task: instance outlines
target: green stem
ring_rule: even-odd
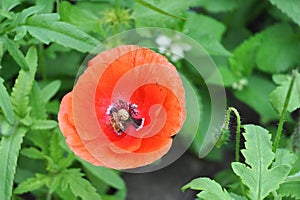
[[[51,196],[52,196],[49,188],[47,195],[46,200],[51,200]]]
[[[288,106],[291,95],[292,89],[294,84],[295,76],[295,71],[293,71],[290,83],[286,97],[284,102],[283,109],[282,108],[279,124],[277,130],[273,147],[273,152],[276,152],[280,139],[283,128],[284,120],[285,120],[285,116]]]
[[[228,129],[230,118],[231,111],[232,113],[233,111],[236,116],[237,127],[236,132],[236,138],[235,155],[235,161],[238,162],[239,162],[239,158],[240,144],[241,121],[240,116],[237,110],[233,107],[229,107],[227,110],[226,116],[225,123],[224,127]]]
[[[229,107],[227,110],[224,128],[228,129],[230,119],[230,115],[232,111],[236,116],[237,129],[236,130],[236,137],[235,154],[235,161],[238,162],[239,162],[239,158],[240,144],[241,124],[241,120],[238,110],[233,107]],[[240,186],[242,191],[242,194],[245,195],[245,189],[241,179],[239,179]]]
[[[51,200],[52,196],[51,190],[50,189],[53,183],[53,176],[51,179],[51,184],[50,182],[49,188],[47,194],[46,200]]]

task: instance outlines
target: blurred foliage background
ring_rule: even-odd
[[[72,89],[77,72],[84,58],[98,44],[112,35],[135,28],[150,27],[161,27],[171,29],[186,34],[202,45],[215,62],[223,79],[228,96],[228,105],[237,107],[244,123],[253,123],[263,125],[274,135],[283,108],[285,97],[293,69],[299,69],[300,59],[300,0],[214,0],[189,0],[185,1],[161,0],[93,0],[89,1],[79,0],[66,1],[54,0],[0,0],[0,130],[1,134],[0,153],[1,160],[0,173],[0,199],[88,199],[125,199],[127,191],[125,183],[118,171],[90,165],[74,156],[67,146],[57,126],[57,114],[61,97]],[[190,77],[198,94],[201,107],[200,127],[194,142],[190,149],[191,153],[197,155],[203,140],[210,113],[210,99],[204,84],[215,84],[213,79],[206,83],[196,78],[185,60],[167,55],[178,69]],[[288,112],[280,145],[299,155],[299,142],[300,134],[299,127],[300,87],[299,74],[296,79],[288,107]],[[214,149],[207,159],[222,163],[223,151],[233,152],[235,121],[231,121],[229,144],[219,149]],[[285,195],[300,199],[300,193],[290,189],[296,193]],[[183,52],[187,50],[184,46],[180,46],[178,51]],[[231,183],[238,182],[234,177]]]

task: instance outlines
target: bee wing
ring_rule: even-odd
[[[138,130],[142,128],[144,124],[144,118],[139,119],[133,118],[131,118],[130,122],[136,130]]]

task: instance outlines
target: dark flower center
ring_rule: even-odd
[[[110,115],[110,123],[115,132],[119,135],[120,135],[127,130],[128,126],[131,125],[137,130],[141,129],[143,126],[144,122],[144,118],[139,118],[137,115],[138,113],[136,104],[132,104],[128,102],[125,102],[121,100],[117,101],[119,102],[113,103],[108,107],[106,114]]]

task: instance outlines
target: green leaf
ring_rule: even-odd
[[[299,13],[300,7],[300,1],[298,0],[288,0],[290,1],[282,0],[270,0],[270,2],[278,8],[288,16],[292,19],[293,19],[293,21],[299,25],[300,25],[300,17]]]
[[[35,72],[36,74],[37,64],[37,53],[36,49],[33,47],[29,49],[27,54],[26,59],[30,67],[29,71],[25,71],[21,69],[17,78],[11,94],[12,104],[15,112],[20,118],[24,118],[29,112],[31,108],[28,108],[29,101],[28,97],[31,91],[34,80]]]
[[[259,113],[261,118],[260,119],[262,123],[265,123],[272,120],[277,119],[279,118],[278,114],[275,112],[270,103],[268,100],[268,95],[275,87],[275,86],[272,82],[261,76],[256,75],[252,75],[248,80],[248,84],[243,90],[239,91],[234,91],[234,94],[237,98],[253,108],[255,111]]]
[[[9,11],[13,8],[19,4],[20,4],[21,0],[1,0],[0,3],[2,3],[2,10],[7,11]]]
[[[48,176],[41,174],[36,174],[36,177],[30,178],[28,179],[24,182],[19,185],[18,186],[14,191],[15,194],[21,194],[32,191],[38,189],[47,184],[51,181],[51,178]]]
[[[284,183],[280,185],[280,187],[277,191],[280,196],[286,197],[290,197],[294,199],[300,199],[300,189],[299,191],[300,182],[287,182],[289,183]]]
[[[41,15],[36,15],[29,17],[26,21],[26,26],[27,30],[30,34],[46,44],[48,44],[51,42],[55,42],[61,45],[75,49],[82,52],[91,52],[96,46],[100,44],[98,40],[90,36],[76,27],[70,24],[63,22],[57,21],[53,19],[49,20],[49,15],[45,15],[39,14]]]
[[[175,12],[177,17],[183,17],[185,13],[189,8],[189,6],[194,5],[194,1],[183,1],[163,0],[146,0],[148,1],[144,1],[144,2],[153,6],[155,5],[156,8],[163,8],[163,10],[164,14],[158,13],[158,12],[143,5],[142,5],[136,1],[134,7],[134,11],[133,15],[135,16],[135,21],[136,27],[152,27],[150,26],[157,27],[157,26],[162,27],[173,28],[177,26],[178,24],[183,22],[182,20],[177,18],[171,17],[165,14],[166,13],[172,13],[172,16]]]
[[[22,11],[22,12],[16,14],[16,17],[15,17],[13,22],[11,22],[15,25],[23,24],[25,23],[27,18],[32,15],[35,14],[36,14],[43,10],[43,6],[32,6],[23,10]]]
[[[7,120],[3,120],[0,125],[0,134],[4,136],[9,136],[13,134],[14,133],[17,126],[19,124],[17,120],[13,125],[8,122]]]
[[[288,90],[290,84],[291,76],[289,76],[288,79],[282,81],[278,87],[270,93],[270,94],[269,98],[272,105],[278,113],[281,113]],[[291,94],[291,95],[287,109],[290,112],[292,112],[298,108],[300,108],[300,74],[299,72],[295,72],[295,79]]]
[[[233,55],[229,59],[230,66],[232,70],[236,75],[241,76],[249,76],[252,72],[256,64],[256,52],[259,47],[260,47],[262,38],[262,34],[256,34],[245,41],[241,44],[233,51]]]
[[[33,120],[33,122],[31,126],[29,127],[33,130],[43,130],[52,129],[57,127],[57,122],[54,120]]]
[[[21,154],[29,158],[38,159],[45,159],[45,157],[43,153],[44,152],[42,152],[37,149],[33,147],[28,147],[30,148],[25,148],[21,150]]]
[[[288,81],[290,77],[290,75],[286,74],[274,74],[272,77],[273,82],[278,85],[279,85],[283,82]]]
[[[244,184],[249,188],[248,195],[250,199],[257,200],[261,200],[265,198],[271,192],[279,188],[279,185],[284,182],[284,181],[291,169],[291,166],[287,164],[270,167],[276,155],[272,152],[271,137],[267,130],[261,127],[253,125],[244,125],[245,133],[243,134],[246,140],[245,145],[246,149],[243,149],[242,152],[246,160],[247,165],[237,162],[232,162],[232,168],[235,173],[239,176]]]
[[[61,81],[60,80],[57,80],[53,81],[48,84],[43,88],[42,89],[41,93],[43,94],[43,101],[47,103],[57,92],[59,89],[61,85]]]
[[[195,190],[202,190],[197,196],[204,199],[211,200],[211,199],[218,200],[233,200],[233,199],[229,194],[226,189],[222,189],[222,187],[216,182],[215,181],[208,178],[197,178],[192,181],[184,186],[182,189],[184,191],[189,188]]]
[[[56,164],[59,160],[63,158],[63,151],[61,146],[60,145],[60,140],[59,133],[57,132],[53,132],[52,135],[50,142],[49,148],[50,156]]]
[[[3,200],[10,200],[11,198],[13,185],[13,181],[16,169],[18,156],[22,141],[24,136],[27,131],[27,129],[22,127],[19,127],[16,131],[15,133],[8,137],[2,137],[0,144],[0,156],[1,160],[0,173],[0,178],[1,182],[0,187],[0,199]]]
[[[34,81],[31,94],[30,95],[30,99],[29,104],[31,108],[31,116],[35,119],[46,119],[47,117],[46,108],[46,104],[44,100],[44,97],[45,95],[41,90],[37,82],[35,81]]]
[[[287,177],[286,182],[291,182],[298,181],[300,184],[300,171],[298,171],[298,172]]]
[[[199,14],[192,12],[188,12],[188,18],[184,25],[183,29],[183,33],[184,33],[191,37],[201,44],[204,48],[211,55],[223,56],[227,56],[231,55],[223,46],[220,41],[221,41],[223,33],[225,32],[225,26],[220,22],[219,22],[212,18],[205,15]]]
[[[19,49],[19,45],[18,44],[7,37],[2,37],[3,39],[5,48],[6,48],[12,57],[21,68],[26,71],[29,69],[29,65],[25,58],[23,54]]]
[[[0,16],[2,16],[6,18],[11,19],[12,17],[11,13],[4,11],[1,9],[0,10]]]
[[[59,9],[59,13],[62,21],[64,21],[74,25],[82,30],[86,32],[90,32],[101,33],[100,19],[90,10],[86,10],[81,8],[77,6],[71,5],[68,1],[64,1],[60,3]]]
[[[276,152],[275,160],[273,164],[271,165],[274,167],[284,165],[292,166],[296,161],[297,157],[289,151],[286,149],[277,149]]]
[[[300,56],[300,45],[298,35],[294,33],[292,27],[288,24],[278,24],[269,28],[263,32],[263,40],[261,40],[260,46],[257,51],[257,55],[256,60],[258,68],[263,71],[271,73],[278,73],[286,71],[292,67],[300,64],[299,58]]]
[[[14,115],[12,106],[11,102],[10,97],[3,83],[4,81],[0,76],[0,95],[1,93],[0,100],[0,107],[2,110],[7,120],[10,124],[13,124],[14,122]]]
[[[197,5],[203,7],[207,10],[211,12],[226,12],[231,11],[237,8],[241,2],[242,1],[236,0],[213,0],[215,1],[207,0],[198,0],[197,3]]]
[[[50,136],[49,137],[50,133],[47,131],[30,131],[26,136],[26,138],[33,142],[36,146],[40,148],[43,152],[47,153],[48,151]]]
[[[63,188],[63,191],[66,186],[69,187],[74,195],[83,199],[84,200],[91,200],[89,199],[97,200],[101,200],[101,199],[100,195],[96,192],[96,190],[90,183],[90,182],[83,178],[82,179],[83,174],[81,172],[80,174],[80,169],[69,169],[65,171],[64,171],[63,175],[62,190]]]
[[[229,193],[231,197],[235,200],[248,200],[246,197],[238,195],[234,193]]]
[[[147,8],[152,10],[158,13],[171,17],[183,20],[187,20],[186,19],[179,16],[174,15],[163,10],[158,7],[155,6],[143,0],[137,0],[134,2],[136,2],[141,5],[147,7]]]
[[[124,189],[125,187],[125,183],[123,180],[114,170],[103,167],[95,166],[85,161],[80,160],[84,167],[84,168],[90,172],[96,177],[114,188],[119,189]]]
[[[55,0],[35,0],[35,4],[39,6],[42,6],[43,8],[43,13],[49,13],[53,12],[55,4]]]

